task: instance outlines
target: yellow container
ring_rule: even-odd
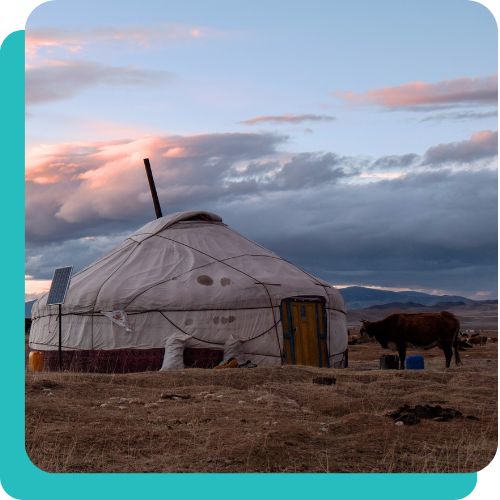
[[[44,365],[44,353],[40,351],[31,351],[29,354],[29,359],[28,366],[29,370],[34,372],[39,371],[43,371]]]

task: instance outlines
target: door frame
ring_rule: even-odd
[[[284,344],[285,340],[290,340],[291,363],[286,363],[296,365],[295,341],[293,327],[292,309],[291,306],[292,303],[315,303],[316,315],[316,336],[319,358],[319,367],[323,367],[323,357],[321,347],[321,340],[325,340],[326,352],[326,367],[330,367],[329,359],[328,338],[328,317],[326,309],[326,300],[324,297],[310,295],[312,296],[294,296],[283,298],[280,304],[280,318],[282,326],[283,338],[283,349],[284,353],[282,358],[284,358],[285,351]],[[318,312],[318,304],[323,305],[323,317],[324,331],[321,331],[320,316]],[[285,331],[283,319],[285,306],[286,306],[287,320],[289,330]]]

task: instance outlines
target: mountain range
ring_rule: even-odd
[[[414,291],[393,291],[355,286],[340,289],[348,310],[352,310],[368,308],[376,308],[397,307],[401,309],[406,309],[424,306],[433,306],[444,309],[448,307],[462,305],[480,303],[496,303],[496,300],[476,301],[466,297],[455,295],[436,295]],[[25,318],[31,317],[31,309],[34,301],[25,302]]]
[[[354,310],[389,305],[393,306],[397,305],[401,308],[407,308],[423,306],[439,306],[443,309],[452,305],[458,305],[473,304],[478,302],[466,297],[455,295],[436,295],[414,291],[392,291],[362,287],[358,286],[353,286],[340,289],[348,310]]]

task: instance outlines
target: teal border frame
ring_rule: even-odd
[[[26,499],[112,499],[165,498],[172,497],[214,499],[229,497],[258,500],[268,497],[304,500],[312,494],[355,499],[459,499],[468,495],[476,484],[477,474],[366,474],[227,474],[95,473],[48,473],[36,467],[30,460],[25,451],[25,412],[24,383],[25,379],[24,326],[24,136],[24,31],[16,31],[7,37],[0,50],[0,129],[3,175],[1,205],[4,226],[2,252],[6,277],[0,291],[1,304],[11,313],[4,319],[2,331],[3,350],[0,365],[2,385],[2,430],[0,450],[0,480],[5,491],[15,498]]]

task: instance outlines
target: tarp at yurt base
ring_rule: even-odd
[[[190,211],[162,217],[147,224],[106,255],[73,276],[62,309],[62,341],[63,365],[65,369],[97,371],[134,371],[216,365],[224,358],[236,357],[239,364],[249,361],[259,366],[287,364],[339,367],[346,365],[347,333],[345,307],[340,293],[326,282],[314,277],[228,227],[217,214],[200,211]],[[58,306],[48,305],[46,294],[33,305],[29,349],[43,352],[46,368],[57,368],[59,327]]]

